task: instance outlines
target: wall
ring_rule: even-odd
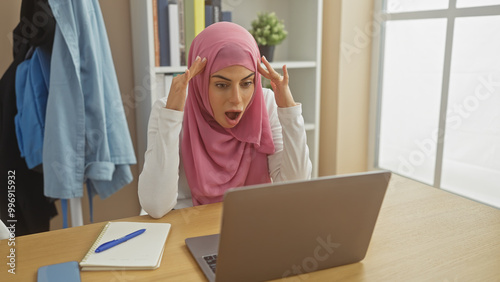
[[[136,139],[135,116],[133,89],[133,74],[129,1],[100,0],[100,3],[109,39],[114,62],[127,120],[133,143],[135,148]],[[141,212],[137,194],[137,179],[139,171],[137,165],[133,165],[131,169],[134,176],[134,181],[107,199],[102,201],[99,197],[94,197],[94,222],[105,221],[137,215]],[[21,1],[2,1],[0,4],[0,74],[3,74],[12,61],[12,32],[19,20]],[[88,200],[86,195],[82,202],[83,207],[84,223],[89,223]],[[59,215],[51,221],[51,229],[57,229],[62,227],[62,217]],[[57,201],[57,205],[60,212],[59,200]]]
[[[13,45],[12,38],[12,32],[17,25],[19,21],[21,1],[2,1],[0,5],[0,71],[1,76],[7,69],[13,59],[12,50]]]
[[[359,0],[332,0],[324,2],[323,16],[324,22],[323,30],[322,89],[322,100],[320,138],[320,176],[364,171],[367,171],[369,98],[370,80],[371,40],[374,29],[372,12],[373,8],[373,1]]]
[[[324,0],[323,30],[322,93],[319,175],[339,174],[367,170],[369,83],[369,77],[371,46],[370,28],[372,28],[372,1],[358,0]],[[134,144],[136,143],[135,115],[133,91],[133,72],[131,42],[129,1],[100,0],[100,2],[106,26],[127,116],[127,120]],[[94,199],[94,210],[95,221],[104,221],[138,214],[140,208],[137,197],[137,179],[140,169],[136,166],[132,166],[134,181],[107,200]],[[0,5],[0,73],[4,72],[12,60],[11,32],[19,20],[20,1],[2,1]],[[52,229],[60,228],[62,217],[58,216],[52,222]],[[88,223],[87,199],[83,201],[85,223]]]
[[[321,92],[320,127],[320,144],[319,165],[318,176],[332,175],[337,173],[337,154],[338,134],[337,130],[338,116],[339,64],[341,25],[341,16],[342,0],[323,1],[323,24],[322,47]]]

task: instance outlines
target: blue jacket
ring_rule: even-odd
[[[30,170],[42,163],[42,152],[45,121],[45,114],[47,102],[48,91],[50,72],[50,62],[51,56],[49,51],[42,47],[37,47],[33,53],[32,57],[24,61],[18,65],[16,75],[16,97],[17,113],[15,117],[16,135],[21,156],[25,158],[26,164]]]
[[[129,132],[101,11],[97,0],[48,0],[57,23],[54,38],[51,65],[50,86],[48,99],[43,152],[43,160],[45,191],[45,196],[65,199],[83,196],[83,182],[104,199],[109,196],[133,180],[129,165],[136,163],[135,156]]]

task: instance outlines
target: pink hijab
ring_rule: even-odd
[[[219,22],[211,25],[202,31],[193,41],[189,52],[188,67],[192,64],[197,56],[208,59],[205,70],[190,80],[185,108],[183,126],[183,137],[181,145],[182,158],[187,179],[192,195],[194,205],[207,204],[222,201],[224,192],[230,188],[271,182],[269,172],[267,156],[274,153],[274,147],[268,114],[264,100],[260,74],[257,69],[257,62],[260,56],[255,40],[249,32],[237,24],[226,22]],[[240,65],[255,72],[255,88],[253,96],[240,121],[234,128],[226,129],[219,125],[214,118],[210,104],[208,90],[210,75],[222,69],[234,65]]]

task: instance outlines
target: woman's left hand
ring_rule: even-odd
[[[286,66],[285,64],[282,68],[283,72],[283,77],[273,69],[267,60],[263,55],[262,60],[267,69],[267,70],[263,68],[259,62],[257,62],[258,68],[259,73],[266,78],[270,80],[271,86],[274,92],[277,105],[281,108],[292,107],[297,105],[294,100],[292,95],[288,84],[289,78]]]

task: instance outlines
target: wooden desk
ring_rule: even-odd
[[[474,202],[446,192],[397,176],[393,175],[372,239],[366,258],[362,262],[293,277],[288,281],[451,281],[500,281],[500,210]],[[205,281],[204,277],[184,244],[184,238],[189,237],[217,233],[220,227],[221,204],[215,204],[173,211],[161,219],[155,220],[148,216],[127,218],[122,221],[139,221],[168,222],[172,224],[171,232],[167,241],[161,267],[151,271],[127,271],[81,272],[82,281]],[[25,236],[16,238],[16,275],[7,273],[6,256],[10,254],[7,240],[0,241],[0,254],[2,258],[0,281],[36,281],[37,270],[40,266],[74,260],[80,261],[102,229],[104,222],[89,225]]]

